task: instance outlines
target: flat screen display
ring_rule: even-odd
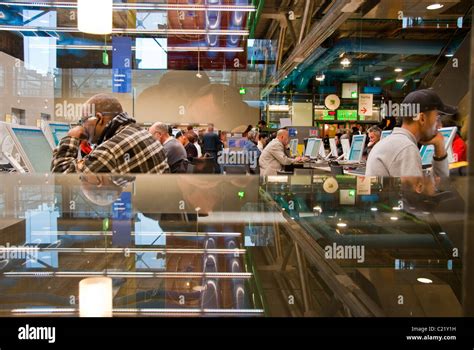
[[[69,125],[65,124],[49,124],[53,137],[54,142],[56,146],[58,146],[62,138],[66,137],[70,129]]]
[[[365,135],[357,135],[353,137],[353,138],[349,159],[351,161],[359,161],[361,160],[365,145]]]
[[[50,172],[50,169],[52,157],[52,152],[51,147],[46,138],[41,130],[30,129],[13,127],[12,130],[19,141],[28,159],[32,165],[35,172],[44,173]]]

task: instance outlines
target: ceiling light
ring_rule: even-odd
[[[427,7],[428,10],[436,10],[440,9],[444,7],[444,5],[439,3],[434,3],[436,4],[432,4],[428,6]]]
[[[448,53],[444,56],[449,58],[454,57],[454,54],[450,53]]]
[[[393,207],[392,210],[396,211],[400,211],[403,209],[400,207]]]
[[[228,53],[237,52],[244,52],[244,48],[242,47],[233,47],[235,48],[229,47],[205,47],[183,46],[177,46],[175,47],[168,47],[167,50],[169,52],[230,52]]]
[[[375,76],[374,81],[380,81],[383,79],[380,77],[376,77]]]
[[[345,59],[342,59],[340,63],[345,67],[349,66],[351,63],[351,61],[347,58],[343,58]]]
[[[398,83],[402,83],[406,81],[402,78],[397,78],[396,81]]]
[[[370,211],[377,212],[378,210],[378,208],[374,207],[370,209],[372,210]]]
[[[421,283],[428,284],[432,283],[434,282],[430,279],[426,278],[417,278],[417,281]]]
[[[395,68],[395,70],[394,71],[398,73],[402,72],[404,70],[401,68]]]
[[[347,227],[347,224],[342,222],[338,223],[337,222],[337,226],[341,228],[343,228]]]
[[[395,221],[399,220],[398,219],[398,217],[390,217],[390,220]]]
[[[325,80],[325,75],[323,74],[319,74],[321,75],[317,75],[316,78],[317,81],[321,82]]]
[[[82,32],[92,34],[103,35],[112,33],[112,26],[113,12],[112,8],[113,4],[113,0],[103,0],[99,1],[83,0],[78,0],[77,4],[78,8],[78,29]]]

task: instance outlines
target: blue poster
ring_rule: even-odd
[[[132,88],[132,38],[126,37],[114,37],[112,40],[112,50],[113,54],[112,61],[113,80],[112,84],[114,93],[130,93]]]
[[[132,216],[131,193],[129,192],[122,193],[120,198],[116,200],[113,204],[112,223],[112,245],[115,247],[129,247],[132,241],[131,233],[132,229]]]

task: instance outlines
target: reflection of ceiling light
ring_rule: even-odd
[[[448,53],[444,56],[449,58],[454,57],[454,54],[450,53]]]
[[[401,68],[395,68],[395,70],[394,71],[398,73],[403,71],[403,69]]]
[[[351,61],[347,58],[343,58],[345,59],[342,59],[340,63],[345,67],[349,66],[351,63]]]
[[[321,82],[325,80],[325,75],[323,74],[319,74],[321,75],[317,75],[316,78],[317,81]]]
[[[426,278],[417,278],[417,281],[421,283],[428,284],[432,283],[434,282],[430,279]]]
[[[444,7],[444,5],[439,3],[434,3],[436,4],[432,4],[426,7],[429,10],[436,10],[440,9]]]
[[[112,33],[112,19],[113,9],[112,11],[113,0],[89,1],[91,0],[78,0],[77,4],[78,12],[77,11],[78,19],[78,29],[82,32],[92,34],[104,35]]]
[[[169,52],[223,52],[244,52],[244,48],[242,47],[233,47],[235,48],[229,47],[204,47],[182,46],[177,46],[175,47],[168,47],[167,50]]]
[[[380,81],[383,79],[380,77],[375,77],[374,80],[376,81]]]
[[[342,222],[338,223],[337,222],[337,226],[341,228],[343,228],[347,227],[347,224]]]
[[[438,234],[442,235],[446,235],[446,233],[445,232],[441,232]]]
[[[390,217],[390,220],[395,221],[399,220],[398,219],[398,217]]]
[[[397,78],[396,81],[398,83],[402,83],[406,81],[402,78]]]
[[[403,209],[399,207],[393,207],[392,210],[396,211],[400,211]]]
[[[374,207],[370,209],[372,210],[370,211],[377,212],[378,210],[378,208]]]

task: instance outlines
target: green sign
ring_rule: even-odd
[[[338,110],[337,113],[337,120],[344,121],[357,121],[358,119],[358,111],[356,110]]]
[[[246,93],[246,88],[240,88],[239,92],[241,96],[242,95],[245,95]]]

